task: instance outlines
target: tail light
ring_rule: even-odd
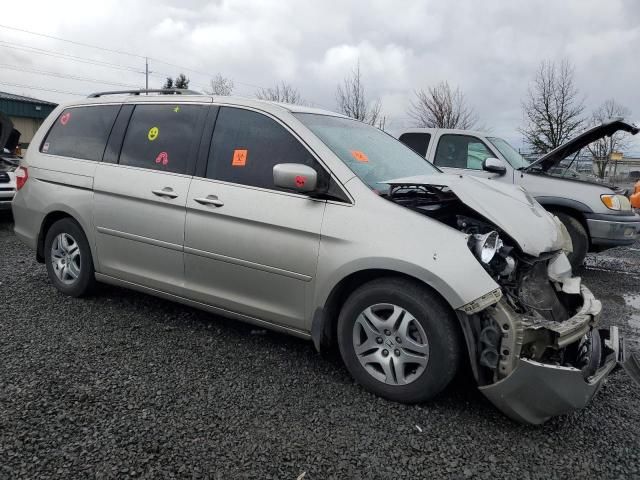
[[[16,182],[16,186],[17,190],[19,190],[24,186],[28,179],[28,169],[25,167],[19,166],[15,171]]]

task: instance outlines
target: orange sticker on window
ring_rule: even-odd
[[[245,149],[235,149],[234,152],[232,160],[232,166],[245,166],[248,154],[248,151]]]
[[[368,162],[368,158],[366,154],[364,152],[356,150],[351,150],[351,154],[357,161],[362,162]]]

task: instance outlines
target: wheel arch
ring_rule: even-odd
[[[437,296],[443,303],[453,309],[448,301],[437,289],[420,279],[406,273],[389,269],[379,268],[357,270],[345,276],[333,287],[323,305],[316,308],[313,314],[311,329],[311,337],[317,351],[322,351],[336,344],[337,334],[337,322],[340,310],[351,293],[362,284],[382,278],[402,278],[418,284],[423,288],[427,289]]]
[[[66,210],[56,209],[47,213],[41,222],[40,229],[38,234],[36,252],[36,258],[39,263],[44,263],[44,242],[48,231],[55,222],[65,218],[69,218],[75,221],[83,231],[88,240],[90,238],[85,227],[79,219],[80,215],[76,215]],[[94,249],[91,241],[89,241],[89,245],[92,251]],[[94,258],[96,257],[93,251],[91,253]]]

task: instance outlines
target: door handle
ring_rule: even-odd
[[[222,207],[225,203],[220,200],[219,200],[217,196],[213,195],[208,195],[207,197],[201,198],[195,198],[194,200],[199,203],[205,205],[212,205],[216,207]]]
[[[174,192],[172,188],[170,187],[165,187],[161,190],[152,190],[152,193],[157,196],[170,198],[174,199],[178,197],[178,194]]]

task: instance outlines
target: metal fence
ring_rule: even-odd
[[[632,184],[636,181],[640,180],[640,157],[623,157],[623,159],[618,161],[609,161],[605,166],[600,167],[597,160],[587,152],[576,157],[577,158],[570,157],[562,161],[554,173],[561,174],[563,170],[569,170],[569,173],[576,173],[590,178],[597,181],[599,180],[608,183],[613,183]],[[535,161],[541,155],[526,151],[520,151],[521,155],[530,161]],[[604,176],[599,175],[604,172]]]

